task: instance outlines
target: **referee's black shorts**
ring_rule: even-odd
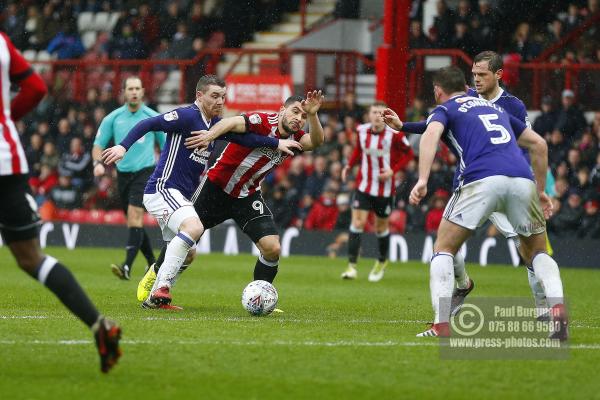
[[[122,209],[126,212],[129,205],[143,208],[143,196],[145,187],[147,182],[154,171],[154,167],[149,167],[133,172],[123,172],[117,171],[118,183],[118,189],[121,201]]]
[[[10,243],[16,241],[30,240],[38,237],[38,227],[40,219],[36,202],[32,195],[28,182],[28,176],[26,175],[20,175],[0,176],[0,232],[5,243]]]

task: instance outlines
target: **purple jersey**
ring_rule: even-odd
[[[531,128],[531,126],[525,105],[521,100],[501,88],[500,89],[499,94],[494,98],[489,100],[489,101],[498,105],[504,109],[509,114],[524,123],[527,127]],[[474,88],[469,88],[466,95],[482,98],[476,91]],[[521,148],[523,154],[529,164],[531,163],[527,149]]]
[[[500,106],[490,101],[466,95],[459,95],[453,97],[433,110],[427,120],[427,124],[435,121],[441,123],[445,128],[442,139],[460,159],[454,184],[455,188],[490,176],[500,175],[512,177],[521,177],[533,180],[532,172],[517,143],[517,138],[526,127],[525,123],[510,115]]]
[[[222,118],[216,117],[207,121],[196,104],[192,104],[163,114],[140,121],[120,144],[127,149],[140,138],[149,131],[164,131],[167,135],[165,144],[156,167],[145,188],[144,194],[152,194],[170,188],[179,190],[186,198],[191,199],[193,194],[199,186],[200,178],[205,168],[208,159],[214,147],[214,141],[205,149],[190,150],[186,148],[184,142],[187,137],[191,136],[192,131],[207,130]],[[279,141],[275,138],[265,137],[250,133],[239,134],[228,133],[218,138],[252,148],[259,147],[277,147]]]

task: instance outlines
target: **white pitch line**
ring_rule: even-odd
[[[377,342],[344,340],[336,341],[294,341],[276,340],[269,342],[253,341],[242,341],[234,340],[230,341],[222,340],[122,340],[121,343],[127,345],[223,345],[246,346],[260,346],[264,345],[310,347],[435,347],[440,345],[438,341],[434,339],[425,339],[422,341],[383,341]],[[72,339],[70,340],[0,340],[0,345],[65,345],[69,346],[84,345],[90,345],[94,342],[91,340]],[[600,343],[592,343],[590,344],[579,344],[569,345],[567,349],[578,350],[600,350]]]

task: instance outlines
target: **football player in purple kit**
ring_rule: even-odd
[[[148,118],[138,123],[119,144],[103,151],[103,161],[108,165],[120,160],[131,146],[148,132],[155,131],[163,131],[167,133],[167,140],[154,172],[148,181],[144,193],[144,205],[149,213],[155,217],[160,225],[164,240],[168,243],[163,263],[149,296],[141,305],[146,308],[179,308],[170,305],[171,301],[170,289],[186,258],[190,259],[197,240],[201,237],[204,228],[193,206],[200,179],[215,143],[211,143],[208,148],[192,150],[185,148],[184,141],[192,131],[207,130],[220,120],[226,93],[226,83],[214,75],[205,75],[198,80],[196,101],[192,104],[155,117]],[[230,133],[219,138],[249,147],[269,147],[276,148],[288,154],[293,154],[293,149],[301,149],[300,144],[292,140],[279,140],[275,138],[250,134],[238,134]]]
[[[458,174],[454,193],[447,206],[439,228],[430,267],[430,288],[435,317],[433,327],[417,335],[418,337],[450,335],[449,322],[455,278],[453,260],[459,249],[472,233],[487,220],[492,213],[498,211],[504,213],[520,238],[522,254],[541,282],[555,323],[551,338],[567,340],[567,323],[562,283],[557,263],[546,253],[545,220],[552,214],[552,203],[544,191],[547,167],[547,146],[543,138],[522,122],[491,101],[467,95],[465,77],[460,69],[452,66],[440,69],[433,78],[434,94],[438,105],[427,118],[427,128],[421,139],[419,153],[419,179],[410,194],[410,203],[416,205],[427,195],[427,183],[439,141],[443,140],[459,158]],[[531,167],[522,155],[519,146],[526,148],[531,156]]]
[[[492,51],[485,51],[478,54],[474,57],[472,69],[473,79],[475,87],[467,90],[469,96],[482,98],[502,107],[507,113],[523,122],[527,127],[531,127],[525,106],[521,100],[501,88],[499,84],[503,71],[503,61],[500,55]],[[426,130],[426,121],[414,122],[402,122],[392,110],[387,109],[384,114],[384,118],[387,124],[394,129],[410,133],[421,134]],[[503,236],[514,240],[522,259],[526,260],[521,251],[517,233],[504,214],[499,212],[493,212],[489,219]],[[525,264],[528,272],[528,280],[535,302],[537,309],[542,310],[548,307],[544,291],[530,264]],[[458,283],[454,293],[458,308],[452,307],[457,312],[467,295],[471,292],[474,286],[472,279],[467,279],[465,286]],[[460,253],[455,255],[455,275],[460,276],[466,274],[464,257]],[[554,252],[546,236],[546,250],[550,256]],[[529,164],[530,162],[527,150],[522,148],[523,155]],[[548,318],[548,314],[539,316],[540,319]]]

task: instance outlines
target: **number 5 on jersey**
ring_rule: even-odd
[[[497,137],[491,137],[490,140],[492,144],[501,144],[509,142],[511,140],[511,136],[507,129],[504,126],[492,123],[491,121],[496,120],[500,117],[496,114],[482,114],[484,115],[479,115],[479,117],[488,132],[492,132],[496,131],[501,133],[501,136]]]

